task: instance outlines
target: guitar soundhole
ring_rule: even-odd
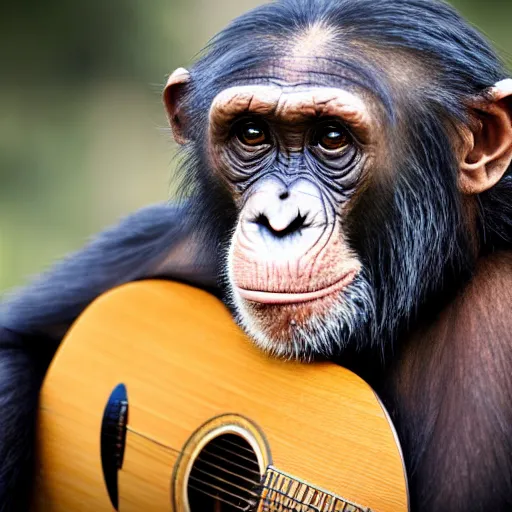
[[[255,511],[259,502],[259,488],[261,481],[261,477],[257,457],[250,444],[243,438],[235,434],[227,433],[218,436],[206,444],[193,463],[187,485],[187,489],[190,512],[211,512]]]

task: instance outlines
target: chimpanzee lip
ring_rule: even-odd
[[[264,304],[293,304],[311,301],[333,294],[342,290],[351,283],[357,271],[351,270],[346,273],[336,282],[318,290],[296,293],[272,292],[260,290],[253,290],[237,287],[238,292],[243,299]]]

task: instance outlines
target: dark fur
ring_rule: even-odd
[[[402,446],[406,455],[412,485],[414,509],[430,511],[507,511],[512,509],[512,410],[511,403],[512,381],[512,355],[510,305],[512,298],[512,254],[503,252],[486,256],[479,261],[474,278],[464,291],[437,316],[434,322],[421,322],[408,337],[402,354],[386,375],[386,396],[396,423],[399,427]]]
[[[448,6],[431,0],[327,0],[305,1],[284,0],[276,4],[265,5],[241,17],[213,40],[191,72],[192,80],[183,100],[191,142],[185,146],[184,191],[194,186],[194,200],[181,208],[162,206],[140,211],[2,303],[0,314],[0,511],[23,510],[15,501],[28,478],[37,392],[41,377],[62,333],[90,301],[111,287],[132,280],[153,276],[158,265],[175,245],[191,233],[200,233],[212,255],[218,254],[217,245],[224,246],[236,219],[232,200],[207,167],[204,146],[208,107],[216,94],[231,83],[267,81],[270,73],[266,65],[281,50],[276,38],[284,43],[313,22],[323,20],[351,36],[338,44],[349,51],[325,57],[325,66],[308,77],[313,84],[351,83],[366,89],[382,106],[391,125],[408,120],[393,187],[368,190],[358,202],[347,224],[353,242],[368,269],[379,307],[374,320],[353,339],[353,352],[342,355],[342,362],[356,368],[382,393],[399,429],[409,472],[413,510],[458,512],[505,511],[512,507],[512,390],[510,346],[512,327],[506,307],[510,303],[512,267],[508,253],[512,239],[512,178],[509,171],[492,190],[480,196],[475,233],[470,231],[456,182],[457,164],[451,149],[455,122],[467,122],[466,100],[508,75],[489,44]],[[382,69],[350,42],[366,41],[378,52],[405,52],[436,72],[430,84],[409,97],[399,97]],[[179,265],[161,275],[206,285],[210,276],[193,277]],[[474,249],[474,234],[478,237],[478,254]]]

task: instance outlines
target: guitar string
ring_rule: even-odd
[[[217,495],[211,493],[203,489],[197,488],[193,485],[189,485],[190,488],[202,494],[222,502],[238,510],[245,512],[250,512],[252,507],[257,507],[258,503],[247,502],[247,506],[241,506]],[[288,510],[292,512],[297,512],[297,508],[293,508],[287,505],[277,502],[273,499],[261,498],[263,502],[261,511],[265,511],[274,512],[274,511],[285,512]],[[312,512],[319,512],[319,509],[311,508],[311,505],[302,504],[300,505],[310,507]]]
[[[241,449],[252,454],[255,453],[250,448],[238,445],[238,444],[224,437],[221,440],[226,443]]]
[[[240,454],[228,448],[222,447],[223,451],[231,455],[234,455],[246,461],[248,461],[252,464],[257,466],[257,462],[253,459]],[[217,446],[219,446],[219,443],[217,443]],[[220,441],[224,441],[223,439]]]
[[[214,483],[203,480],[192,475],[190,475],[188,479],[193,481],[197,484],[204,485],[213,489],[221,492],[228,495],[228,496],[233,497],[246,502],[250,503],[249,499],[241,495],[214,484]],[[256,503],[260,499],[259,495],[248,490],[247,493],[250,497],[256,498]]]
[[[245,498],[236,493],[232,492],[227,489],[190,475],[189,480],[195,480],[196,484],[209,487],[221,492],[228,496],[247,502],[247,506],[242,507],[235,504],[226,499],[210,493],[203,488],[188,484],[187,486],[198,492],[223,502],[243,511],[250,511],[252,506],[256,506],[261,499],[263,505],[269,511],[268,506],[274,507],[275,504],[284,512],[287,510],[293,511],[297,511],[297,505],[304,507],[305,506],[313,512],[318,510],[314,505],[305,503],[297,498],[272,487],[262,486],[269,494],[273,493],[280,496],[274,498],[264,497],[259,493],[247,489],[221,478],[217,474],[196,468],[202,473],[209,477],[216,479],[242,490],[242,491],[256,499],[256,503]],[[214,465],[217,468],[247,481],[256,487],[261,486],[261,480],[252,480],[232,472],[220,466]],[[213,455],[222,460],[229,463],[251,472],[259,473],[219,455],[206,452],[210,455]],[[184,453],[160,442],[154,441],[164,448],[179,455]],[[255,461],[229,450],[223,449],[233,455],[239,456],[243,459],[247,460],[255,465]],[[148,436],[129,429],[133,434],[152,440]],[[203,459],[199,456],[196,461],[212,465],[212,463]],[[292,502],[293,508],[281,502],[284,497],[288,502]],[[205,449],[200,453],[206,453]],[[226,441],[224,438],[220,441]],[[230,443],[234,445],[237,443]]]
[[[268,493],[277,493],[281,498],[279,505],[293,510],[293,508],[281,502],[284,498],[288,503],[292,503],[295,507],[299,505],[303,507],[306,506],[313,511],[319,510],[317,505],[325,506],[325,501],[330,498],[333,501],[329,504],[334,504],[336,500],[333,496],[320,493],[315,493],[322,501],[316,504],[303,502],[296,497],[297,488],[292,496],[289,493],[294,482],[290,481],[286,492],[270,487],[263,485],[263,489],[268,491]],[[240,490],[256,499],[255,506],[260,500],[278,503],[278,498],[272,498],[264,497],[260,494],[219,477],[216,475],[212,475],[199,469],[200,472],[212,477]],[[191,475],[190,478],[199,484],[211,487],[232,497],[234,497],[250,503],[247,499],[233,492],[212,483]],[[344,503],[342,511],[346,507],[347,503]]]
[[[236,486],[255,498],[255,502],[249,500],[233,492],[209,482],[200,479],[192,476],[190,478],[196,481],[198,484],[210,487],[227,495],[241,500],[248,503],[248,507],[255,506],[261,501],[263,506],[269,505],[272,506],[277,505],[281,511],[285,510],[298,511],[297,507],[305,507],[312,512],[320,512],[320,507],[330,506],[335,506],[339,500],[334,495],[319,493],[313,489],[320,500],[318,503],[306,503],[297,497],[297,488],[292,495],[289,494],[290,488],[293,483],[290,481],[286,492],[275,488],[271,486],[263,485],[263,489],[268,491],[267,497],[241,487]],[[213,497],[218,497],[209,493],[205,490],[194,486],[189,486],[198,492],[202,492],[207,495]],[[342,508],[337,512],[343,512],[349,504],[341,499]],[[280,496],[272,498],[268,496],[273,493]],[[354,509],[359,512],[365,512],[359,507]],[[240,510],[249,510],[251,508],[241,507]],[[215,478],[219,478],[215,475],[209,475]],[[230,482],[224,481],[229,484],[234,485]],[[232,506],[237,507],[232,502]],[[287,503],[283,503],[285,499]]]
[[[260,494],[250,490],[247,488],[225,479],[215,474],[210,474],[207,472],[198,468],[195,468],[197,471],[207,476],[224,483],[228,484],[228,486],[231,486],[241,490],[259,499],[260,495]],[[201,482],[206,484],[206,481]],[[197,477],[194,478],[198,479]]]
[[[261,500],[262,510],[286,512],[288,510],[292,512],[298,512],[297,506],[306,507],[312,512],[321,512],[315,505],[303,503],[298,500],[292,500],[296,502],[292,505],[285,504],[275,498],[257,496],[257,502],[253,502],[222,489],[202,481],[195,479],[198,483],[207,485],[228,495],[228,496],[237,498],[248,504],[243,506],[228,500],[216,494],[213,494],[207,490],[195,486],[191,484],[187,485],[195,491],[212,498],[220,501],[238,510],[247,512],[251,511],[251,507],[256,507],[259,505],[259,501]],[[343,512],[343,509],[339,512]]]
[[[220,501],[236,509],[243,511],[250,511],[250,507],[251,505],[249,504],[245,507],[240,506],[230,501],[208,492],[203,489],[197,488],[190,484],[187,486],[189,487],[197,492],[212,498]]]
[[[243,465],[221,456],[221,455],[210,452],[206,450],[204,450],[200,453],[205,453],[216,458],[226,462],[230,462],[231,464],[240,468],[248,472],[252,473],[261,477],[261,475],[259,471],[251,469]]]
[[[185,455],[186,452],[174,448],[168,445],[156,440],[149,436],[134,430],[127,426],[126,429],[132,433],[136,435],[146,439],[152,442],[157,444],[163,448],[167,450],[175,453],[179,455]],[[225,448],[221,446],[220,448],[225,452],[230,455],[234,455],[245,461],[247,461],[253,466],[257,465],[256,461],[231,450]],[[247,471],[261,476],[259,471],[257,471],[241,464],[232,462],[231,459],[217,455],[217,459],[218,458],[226,462],[230,462],[243,469]],[[202,453],[212,454],[206,450],[202,450]],[[111,437],[117,437],[114,433]],[[222,438],[221,441],[225,441]]]
[[[180,455],[186,454],[186,452],[171,447],[146,435],[134,430],[127,426],[126,429],[132,433],[158,445],[167,450]],[[313,511],[317,510],[313,505],[307,504],[275,488],[262,486],[271,493],[273,492],[292,501],[296,505],[306,506]],[[278,499],[274,498],[263,497],[259,494],[247,489],[242,489],[247,493],[264,502],[270,502],[271,506],[277,503],[282,508],[286,510],[296,510],[282,503],[278,503]],[[219,459],[253,473],[257,474],[261,478],[260,473],[246,466],[233,462],[232,460],[202,449],[202,453],[215,456]],[[253,506],[248,501],[236,494],[222,488],[214,486],[210,483],[194,477],[197,483],[213,487],[230,496],[240,499],[247,502],[249,506]],[[261,485],[261,479],[255,480],[230,472],[224,468],[214,465],[215,467],[224,471],[230,473],[251,483],[256,487]],[[231,455],[235,455],[241,459],[248,461],[253,465],[256,465],[256,461],[224,447],[220,446],[223,451]],[[206,475],[213,478],[220,479],[216,474],[202,470],[201,472]],[[208,494],[206,491],[195,488],[193,489],[216,499],[217,496]],[[240,507],[230,503],[231,505],[240,510],[250,510],[250,508]],[[195,461],[209,463],[199,456]],[[237,445],[231,441],[230,444],[235,445],[240,448],[245,448]],[[223,439],[219,440],[223,442],[229,440]],[[228,482],[231,486],[233,483]]]
[[[216,465],[204,459],[200,456],[196,458],[196,461],[208,464],[222,471],[247,481],[256,487],[261,486],[261,476],[259,472],[246,467],[218,454],[212,453],[202,449],[202,453],[215,457],[223,461],[252,473],[257,474],[259,478],[257,481],[229,471],[221,466]],[[274,492],[284,497],[298,505],[311,507],[295,497],[271,487],[264,487],[270,492]],[[252,493],[248,490],[234,484],[219,477],[215,474],[204,470],[199,470],[204,474],[210,477],[221,480],[229,484],[231,484],[251,494],[258,499],[263,499],[261,495]],[[220,446],[218,442],[216,446],[222,449],[229,454],[237,456],[255,465],[255,461],[233,451]],[[169,450],[179,454],[184,453],[160,443],[164,447]],[[229,442],[231,445],[239,447],[237,444],[226,439],[220,439],[221,442]],[[206,485],[209,483],[198,479],[197,480]],[[137,432],[131,431],[136,434],[147,437]],[[228,495],[231,494],[228,490],[224,490]],[[275,501],[267,498],[267,501]],[[313,507],[312,510],[316,510]]]
[[[260,493],[255,492],[224,479],[215,474],[211,474],[206,471],[196,468],[200,472],[218,481],[225,483],[229,486],[239,489],[248,495],[254,497],[256,501],[254,504],[257,505],[259,501],[268,502],[272,505],[276,503],[281,507],[280,510],[284,508],[288,510],[297,510],[297,506],[303,507],[305,506],[312,511],[319,511],[318,506],[325,506],[327,500],[329,500],[329,506],[334,505],[337,500],[334,496],[316,492],[315,490],[316,497],[320,497],[320,503],[307,503],[297,498],[297,488],[291,496],[289,493],[294,482],[289,481],[286,492],[264,484],[263,489],[268,491],[269,495],[273,493],[280,496],[273,498],[265,497]],[[247,499],[232,491],[208,481],[203,480],[192,474],[189,478],[199,484],[210,487],[227,495],[250,503]],[[291,507],[282,501],[285,500],[293,505]],[[345,510],[347,503],[343,502],[343,510]],[[194,487],[195,490],[201,491],[200,488]]]
[[[229,470],[222,466],[217,465],[207,460],[206,460],[199,457],[195,460],[206,464],[224,472],[246,481],[254,485],[259,485],[260,483],[259,481],[257,482],[249,478]]]

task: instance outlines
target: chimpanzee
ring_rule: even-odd
[[[151,206],[130,216],[24,288],[5,297],[0,312],[0,511],[23,510],[20,500],[29,484],[38,390],[48,364],[67,328],[86,306],[101,293],[121,283],[151,277],[178,279],[217,291],[233,311],[235,319],[261,348],[276,356],[301,359],[328,358],[354,369],[381,394],[396,424],[405,455],[414,511],[480,512],[512,510],[512,314],[512,81],[488,42],[450,7],[436,0],[278,0],[243,15],[216,36],[190,71],[181,68],[171,74],[163,96],[173,134],[183,151],[182,198],[177,204]]]

